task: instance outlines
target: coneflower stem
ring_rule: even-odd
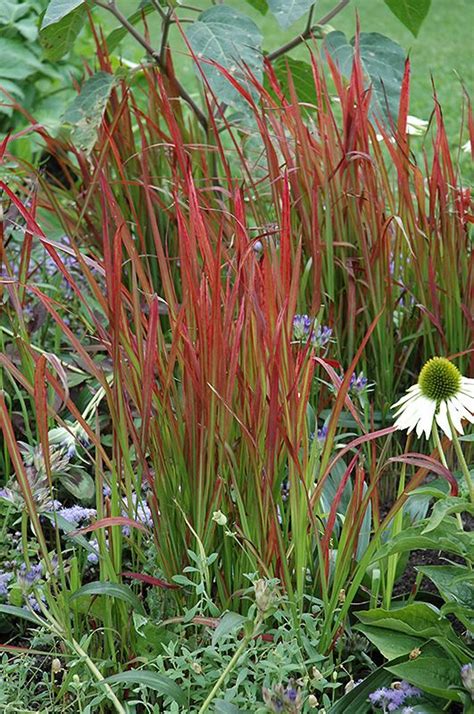
[[[470,500],[474,505],[474,487],[468,467],[464,457],[457,433],[454,427],[448,409],[447,412],[447,416],[452,435],[452,439],[458,460],[465,479],[469,494]]]

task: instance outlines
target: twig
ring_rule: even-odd
[[[304,31],[291,40],[267,55],[266,59],[271,62],[275,61],[276,59],[285,54],[312,36],[322,39],[322,35],[320,31],[318,32],[319,28],[329,22],[349,4],[350,0],[340,0],[340,2],[336,5],[314,25],[311,25],[314,6],[311,9],[308,16],[308,21],[304,30]]]
[[[94,0],[95,5],[104,9],[112,14],[129,33],[145,50],[152,58],[162,73],[167,77],[173,80],[177,89],[179,96],[190,106],[199,122],[206,133],[208,132],[209,124],[206,116],[192,98],[187,91],[174,76],[171,78],[167,67],[160,56],[160,52],[156,51],[145,38],[136,29],[128,20],[118,8],[113,0],[109,0],[109,2],[103,2],[100,0]]]

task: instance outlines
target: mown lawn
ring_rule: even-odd
[[[443,109],[451,144],[457,143],[463,95],[462,82],[470,94],[474,95],[474,0],[433,0],[430,11],[417,38],[412,36],[388,9],[383,0],[353,0],[333,21],[334,28],[353,36],[358,12],[362,31],[383,33],[397,41],[409,52],[412,63],[412,96],[411,113],[424,119],[428,119],[433,106],[432,77]],[[226,0],[229,4],[252,16],[263,31],[265,50],[273,49],[294,36],[304,23],[297,24],[284,33],[269,12],[263,17],[244,0]],[[193,71],[177,29],[171,36],[176,49],[176,57],[180,78],[188,84],[193,82]],[[124,56],[137,61],[141,56],[141,50],[131,38],[123,42]],[[320,0],[316,6],[315,18],[321,18],[334,4],[334,0]],[[152,39],[159,42],[159,25],[155,16],[149,16]],[[120,4],[125,13],[131,13],[136,7],[136,0],[123,0]],[[304,58],[307,52],[303,46],[292,52],[293,57]],[[193,7],[209,7],[209,0],[194,0]]]

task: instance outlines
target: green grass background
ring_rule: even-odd
[[[412,85],[410,113],[427,120],[433,108],[432,76],[442,106],[451,143],[458,143],[463,91],[461,81],[469,93],[474,95],[474,0],[432,0],[430,11],[416,39],[390,11],[382,0],[353,0],[331,23],[335,29],[344,31],[350,37],[354,34],[357,14],[359,15],[361,30],[365,32],[380,32],[399,42],[410,55],[412,66]],[[284,33],[269,11],[264,17],[254,10],[246,0],[227,0],[228,4],[251,16],[264,33],[264,50],[272,50],[297,34],[305,25],[304,18]],[[171,35],[179,77],[190,87],[195,81],[192,67],[177,29]],[[128,38],[122,43],[123,55],[131,60],[138,60],[143,54],[133,39]],[[326,14],[335,4],[335,0],[319,0],[315,6],[315,20]],[[156,15],[150,15],[149,22],[153,43],[159,43],[160,25]],[[136,9],[138,0],[121,0],[120,6],[127,15]],[[209,0],[186,0],[189,4],[204,9],[210,6]],[[307,54],[306,48],[299,47],[290,54],[294,57],[303,60]],[[183,11],[182,16],[196,17],[195,13]],[[115,27],[115,21],[107,19],[108,27]]]

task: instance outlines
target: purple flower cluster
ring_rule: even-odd
[[[70,507],[61,507],[56,511],[58,515],[62,517],[69,522],[74,524],[77,528],[83,521],[89,521],[97,516],[97,510],[90,508],[85,508],[79,505],[75,505]]]
[[[326,326],[319,326],[319,324],[315,330],[315,319],[310,317],[306,314],[296,314],[293,319],[293,340],[300,342],[306,342],[309,340],[315,347],[322,348],[328,344],[332,335],[332,329]]]
[[[20,567],[18,574],[18,580],[24,587],[29,588],[36,584],[43,576],[43,567],[41,563],[31,566],[29,570],[24,562]]]
[[[422,693],[419,689],[411,685],[406,681],[402,681],[392,685],[391,687],[383,687],[378,689],[369,695],[369,700],[374,707],[381,709],[384,713],[389,712],[393,712],[402,707],[405,703],[407,699],[420,697]]]
[[[4,598],[8,596],[8,591],[7,586],[13,575],[11,572],[0,570],[0,598]]]

